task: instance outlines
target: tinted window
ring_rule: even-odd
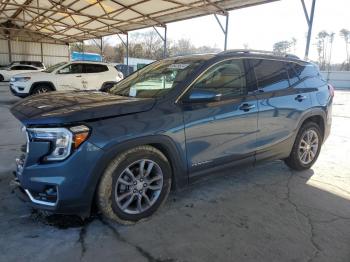
[[[244,61],[236,59],[236,60],[225,61],[218,64],[211,68],[202,75],[196,82],[192,88],[195,88],[213,91],[221,94],[223,98],[233,97],[246,94],[246,77],[243,62]]]
[[[85,73],[98,73],[108,71],[108,67],[106,65],[94,64],[87,64],[83,65],[85,66]]]
[[[253,65],[259,89],[263,89],[266,92],[272,91],[276,91],[287,88],[289,87],[288,74],[285,66],[285,62],[280,61],[268,60],[253,60]]]
[[[21,66],[14,66],[10,68],[12,69],[10,70],[23,70],[21,68],[23,67]]]
[[[319,73],[316,67],[312,65],[307,65],[302,67],[301,66],[299,78],[302,79],[306,78],[307,77],[314,77],[319,75]]]
[[[293,86],[299,82],[300,82],[300,73],[302,72],[303,68],[304,67],[300,65],[295,63],[287,63],[287,66],[286,66],[289,78],[290,84],[292,86]]]
[[[316,66],[310,64],[310,65],[303,66],[295,63],[289,63],[287,67],[290,80],[290,84],[293,85],[304,80],[308,78],[315,78],[315,77],[322,80],[322,78]]]
[[[36,68],[28,66],[15,66],[10,69],[12,70],[38,70]]]
[[[83,64],[71,64],[59,70],[59,73],[62,74],[79,74],[83,72]]]

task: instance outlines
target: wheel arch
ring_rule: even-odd
[[[163,153],[167,158],[171,166],[172,172],[172,191],[183,187],[188,184],[187,164],[185,160],[180,157],[181,152],[177,148],[175,143],[172,139],[165,135],[154,135],[150,136],[142,137],[125,141],[114,146],[109,147],[104,153],[99,162],[97,163],[93,172],[94,174],[94,181],[92,181],[93,185],[90,189],[93,189],[91,201],[93,207],[95,202],[96,192],[102,176],[107,168],[109,164],[117,155],[135,147],[148,145],[153,147],[157,149]]]
[[[319,126],[322,133],[322,137],[323,139],[325,135],[326,123],[326,113],[321,109],[313,109],[313,110],[307,113],[301,120],[298,127],[298,131],[305,123],[309,122],[313,122],[317,124]]]
[[[50,86],[53,90],[54,91],[56,91],[56,89],[54,85],[51,81],[41,81],[37,82],[34,82],[31,86],[29,94],[30,92],[30,94],[34,91],[32,90],[38,86],[42,85],[46,85]]]

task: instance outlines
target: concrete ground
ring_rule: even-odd
[[[333,126],[331,135],[323,147],[319,159],[311,170],[303,172],[292,172],[280,160],[250,168],[232,170],[192,186],[180,192],[172,193],[165,205],[152,219],[132,226],[122,226],[98,217],[93,218],[81,225],[73,218],[54,217],[45,219],[29,208],[10,191],[9,184],[15,156],[19,154],[18,148],[23,142],[18,123],[9,113],[9,106],[19,100],[9,94],[7,85],[1,85],[0,90],[0,261],[109,261],[152,261],[156,262],[173,261],[196,261],[200,262],[227,261],[350,261],[350,92],[336,91],[333,113]]]

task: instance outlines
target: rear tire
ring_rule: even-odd
[[[292,151],[288,158],[284,160],[287,166],[292,169],[300,171],[303,170],[310,169],[312,165],[316,162],[320,152],[323,140],[322,133],[319,126],[313,122],[306,122],[300,129],[298,133],[293,146]]]
[[[54,90],[51,86],[47,85],[37,85],[39,86],[34,87],[32,91],[31,90],[31,95],[39,94],[44,93],[55,91]]]
[[[97,190],[97,206],[104,216],[117,222],[124,224],[130,224],[147,218],[154,214],[166,200],[169,194],[171,186],[171,167],[167,159],[162,152],[151,146],[140,146],[122,153],[113,159],[103,174]]]

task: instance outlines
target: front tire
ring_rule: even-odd
[[[0,82],[4,81],[4,76],[0,74]]]
[[[166,200],[169,194],[171,186],[171,168],[169,162],[162,152],[151,146],[140,146],[129,150],[119,155],[111,162],[102,176],[97,192],[97,204],[99,209],[105,217],[116,221],[123,224],[130,224],[147,218],[154,214]]]
[[[302,126],[298,133],[293,146],[292,151],[289,157],[283,161],[292,169],[300,171],[303,170],[310,169],[312,165],[316,162],[320,152],[323,140],[322,133],[319,126],[313,122],[308,122]]]
[[[35,87],[34,87],[32,91],[31,90],[31,95],[39,94],[44,93],[51,92],[55,90],[51,87],[47,85],[39,85]]]

